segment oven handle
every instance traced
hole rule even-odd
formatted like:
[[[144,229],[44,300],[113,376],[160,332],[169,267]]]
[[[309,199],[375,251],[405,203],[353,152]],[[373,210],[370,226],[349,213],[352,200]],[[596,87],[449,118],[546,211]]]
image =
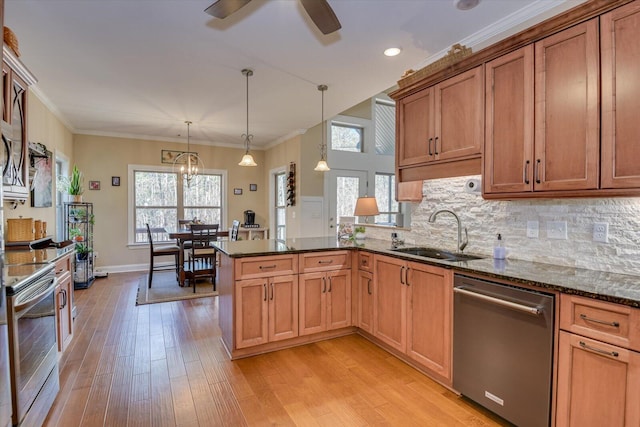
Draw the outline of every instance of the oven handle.
[[[57,284],[57,278],[53,277],[54,278],[47,278],[48,282],[50,279],[50,284],[43,289],[42,291],[31,297],[29,299],[14,306],[14,312],[18,313],[25,310],[30,308],[36,305],[44,299],[49,293],[53,292]]]
[[[531,314],[538,315],[542,314],[543,310],[539,307],[532,307],[516,303],[498,298],[475,292],[466,289],[461,287],[455,287],[453,292],[458,293],[492,303],[516,310],[524,312]]]

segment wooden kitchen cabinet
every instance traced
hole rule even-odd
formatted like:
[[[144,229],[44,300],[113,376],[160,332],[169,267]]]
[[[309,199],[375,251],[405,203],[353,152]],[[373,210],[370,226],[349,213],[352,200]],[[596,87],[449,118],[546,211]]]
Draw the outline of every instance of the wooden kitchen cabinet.
[[[58,283],[55,290],[56,300],[57,320],[57,333],[58,351],[62,352],[67,348],[73,337],[73,315],[72,311],[73,307],[74,290],[71,273],[71,259],[73,252],[58,259],[55,263],[55,272]]]
[[[358,274],[358,308],[357,308],[358,322],[357,326],[362,330],[367,332],[373,335],[373,310],[375,298],[373,294],[374,286],[372,273],[367,271],[359,271]]]
[[[236,281],[235,285],[236,299],[236,348],[244,348],[281,340],[298,337],[298,277],[294,274]]]
[[[300,324],[299,329],[300,335],[308,335],[349,326],[351,325],[351,269],[342,269],[331,271],[299,274],[299,320]]]
[[[601,64],[602,82],[601,86],[602,96],[602,131],[601,188],[640,188],[640,163],[638,159],[640,127],[638,116],[640,109],[640,88],[637,77],[640,72],[640,46],[638,42],[640,35],[640,2],[636,1],[605,14],[601,18]]]
[[[390,346],[404,353],[406,348],[407,294],[406,278],[407,268],[407,261],[391,257],[374,255],[374,310],[373,335]]]
[[[603,426],[620,427],[640,425],[640,407],[637,402],[640,391],[640,353],[566,332],[560,331],[559,344],[558,383],[556,426],[596,427]]]
[[[599,65],[599,48],[597,19],[592,19],[493,60],[485,64],[486,80],[486,130],[484,164],[484,194],[518,193],[599,189],[599,109],[598,105]]]
[[[479,157],[482,147],[484,125],[483,82],[483,67],[476,67],[432,86],[423,89],[398,101],[397,112],[397,167],[400,168],[446,162],[473,157]],[[399,182],[416,181],[429,178],[418,172],[405,179],[401,172]],[[449,171],[455,170],[449,167]]]

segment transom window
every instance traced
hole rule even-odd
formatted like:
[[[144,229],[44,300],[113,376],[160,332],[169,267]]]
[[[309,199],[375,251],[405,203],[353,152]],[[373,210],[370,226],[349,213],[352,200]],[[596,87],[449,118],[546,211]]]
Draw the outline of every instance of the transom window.
[[[130,243],[147,243],[146,224],[148,223],[152,231],[154,241],[169,241],[168,233],[177,230],[179,219],[194,219],[209,224],[219,224],[224,228],[223,219],[224,182],[227,171],[208,171],[198,176],[190,186],[183,180],[180,174],[164,168],[152,168],[141,166],[130,166],[129,176],[130,182]]]
[[[361,126],[332,122],[331,127],[331,149],[338,151],[359,152],[363,152],[364,129]]]

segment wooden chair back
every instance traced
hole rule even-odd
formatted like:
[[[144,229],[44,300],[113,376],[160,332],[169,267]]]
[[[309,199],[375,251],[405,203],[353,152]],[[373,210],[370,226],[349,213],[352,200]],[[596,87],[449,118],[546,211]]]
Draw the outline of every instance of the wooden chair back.
[[[237,241],[240,222],[239,220],[233,220],[232,225],[231,231],[229,237],[230,241]]]

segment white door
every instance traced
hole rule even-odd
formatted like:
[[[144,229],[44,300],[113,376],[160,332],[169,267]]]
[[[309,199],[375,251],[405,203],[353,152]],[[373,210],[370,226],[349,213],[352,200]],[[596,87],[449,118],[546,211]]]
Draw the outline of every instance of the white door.
[[[333,169],[327,173],[328,177],[329,212],[328,219],[328,235],[332,236],[336,234],[337,225],[340,217],[349,216],[353,216],[357,198],[364,196],[367,192],[367,173],[364,171],[342,170]]]

